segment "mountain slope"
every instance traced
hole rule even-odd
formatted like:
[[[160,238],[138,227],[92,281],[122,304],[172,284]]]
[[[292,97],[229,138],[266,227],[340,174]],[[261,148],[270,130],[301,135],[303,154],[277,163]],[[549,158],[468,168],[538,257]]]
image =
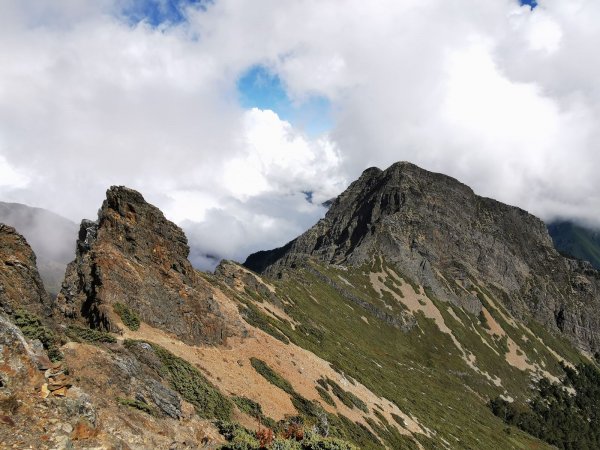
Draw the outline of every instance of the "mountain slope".
[[[138,193],[120,186],[109,189],[96,221],[82,220],[75,261],[70,262],[63,288],[52,309],[47,326],[36,313],[30,313],[25,324],[17,316],[1,316],[7,324],[2,336],[13,336],[34,347],[37,335],[53,342],[53,359],[63,362],[36,368],[30,358],[25,381],[2,393],[0,408],[11,398],[20,406],[10,413],[13,429],[0,433],[0,444],[21,447],[47,441],[40,448],[54,448],[61,442],[76,448],[103,446],[112,448],[215,448],[229,439],[224,448],[259,448],[253,431],[262,423],[280,431],[279,443],[289,447],[294,439],[301,439],[306,448],[356,449],[348,440],[366,449],[379,449],[388,440],[369,425],[385,419],[390,440],[408,448],[414,448],[415,436],[428,433],[416,420],[357,381],[351,384],[325,360],[279,336],[275,337],[255,325],[259,312],[250,319],[246,313],[255,299],[249,295],[251,286],[263,286],[262,295],[274,295],[270,286],[235,264],[228,276],[213,276],[195,271],[186,258],[189,250],[183,233]],[[10,365],[0,365],[0,377],[10,380],[16,370]],[[337,401],[323,391],[322,383],[335,387]],[[230,277],[253,280],[246,291],[243,282],[229,284]],[[35,430],[26,431],[24,424],[33,413]],[[28,347],[15,347],[18,354],[28,358]],[[51,414],[39,412],[54,404]]]
[[[585,228],[571,222],[565,221],[550,223],[548,226],[548,231],[553,240],[556,249],[562,253],[572,257],[590,262],[596,269],[600,269],[600,232]]]
[[[73,259],[77,229],[76,224],[64,218],[49,211],[20,204],[0,202],[0,222],[13,227],[26,238],[37,256],[37,265],[45,285],[51,294],[56,295],[60,289],[66,266]]]
[[[388,399],[407,415],[417,421],[426,433],[413,436],[418,443],[400,443],[388,435],[387,444],[392,448],[474,448],[483,449],[544,447],[539,442],[515,430],[509,435],[503,432],[503,425],[486,407],[487,400],[498,395],[512,396],[524,400],[527,396],[532,374],[556,376],[561,373],[558,351],[577,360],[581,358],[571,346],[544,333],[544,343],[537,340],[537,334],[525,325],[515,323],[514,328],[506,319],[514,321],[504,309],[489,304],[489,323],[493,326],[487,331],[477,316],[428,296],[424,289],[394,267],[378,259],[374,264],[355,268],[326,266],[312,261],[301,268],[286,270],[281,279],[270,280],[275,290],[275,297],[266,297],[246,286],[250,297],[247,315],[251,321],[275,336],[282,334],[296,344],[331,362],[332,366],[348,383],[359,382],[379,396]],[[385,436],[386,421],[376,420],[368,423],[377,436]]]
[[[522,210],[474,194],[470,188],[447,176],[428,172],[408,163],[396,163],[386,170],[369,169],[342,194],[334,202],[324,218],[311,229],[281,249],[251,255],[245,263],[248,268],[276,277],[281,269],[300,264],[309,257],[327,264],[341,264],[354,267],[371,261],[378,254],[439,297],[478,315],[482,306],[477,296],[470,292],[472,284],[485,284],[487,290],[497,293],[503,304],[512,314],[521,319],[532,317],[549,329],[561,332],[582,348],[592,352],[597,351],[600,345],[600,318],[596,313],[600,306],[600,275],[588,264],[563,258],[555,249],[542,221]]]

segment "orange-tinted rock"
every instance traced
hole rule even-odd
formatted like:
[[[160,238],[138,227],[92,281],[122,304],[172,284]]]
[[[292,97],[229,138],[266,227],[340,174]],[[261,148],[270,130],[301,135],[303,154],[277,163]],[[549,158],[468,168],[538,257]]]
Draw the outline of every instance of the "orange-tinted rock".
[[[40,394],[41,398],[46,398],[50,395],[50,391],[47,384],[45,382],[40,389]]]
[[[67,392],[68,388],[64,386],[52,391],[52,395],[61,397],[65,397],[67,394]]]
[[[58,306],[66,316],[107,330],[118,331],[113,310],[114,303],[122,303],[139,315],[142,321],[175,334],[181,339],[192,344],[206,343],[217,344],[224,342],[228,333],[223,315],[218,304],[212,297],[212,290],[195,271],[188,260],[189,249],[185,235],[179,227],[165,218],[160,210],[146,202],[140,193],[124,187],[112,187],[108,191],[96,222],[86,220],[82,221],[77,247],[76,260],[69,264],[63,288],[57,299]]]
[[[44,288],[36,266],[36,256],[27,242],[15,229],[0,223],[0,309],[10,314],[16,310],[23,308],[40,315],[45,309],[47,313],[49,303],[49,298]]]
[[[84,421],[79,421],[75,426],[73,431],[71,435],[71,440],[84,440],[89,439],[94,437],[98,435],[98,430],[92,427]]]

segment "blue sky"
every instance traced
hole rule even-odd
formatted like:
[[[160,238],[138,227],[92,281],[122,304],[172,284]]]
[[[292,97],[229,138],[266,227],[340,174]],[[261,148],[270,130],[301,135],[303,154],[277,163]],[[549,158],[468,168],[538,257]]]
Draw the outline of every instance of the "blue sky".
[[[533,9],[538,6],[538,2],[535,0],[520,0],[521,4],[524,5],[528,5]]]
[[[282,119],[291,123],[311,136],[315,136],[327,131],[332,127],[331,103],[324,97],[314,96],[295,102],[290,99],[280,78],[263,66],[257,65],[246,71],[238,80],[237,87],[240,102],[243,107],[249,109],[255,107],[264,110],[268,109],[274,111]]]
[[[153,26],[157,26],[163,23],[178,23],[185,20],[184,11],[186,7],[191,5],[196,6],[200,6],[208,2],[208,0],[135,0],[123,9],[123,13],[133,24],[142,21],[146,21]]]

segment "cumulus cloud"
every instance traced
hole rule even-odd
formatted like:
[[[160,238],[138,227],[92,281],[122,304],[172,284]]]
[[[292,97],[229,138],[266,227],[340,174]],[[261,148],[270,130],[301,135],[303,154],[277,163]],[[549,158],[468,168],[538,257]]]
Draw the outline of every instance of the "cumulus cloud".
[[[316,191],[318,199],[337,194],[345,184],[335,172],[340,162],[336,147],[325,137],[312,140],[270,111],[244,110],[237,104],[236,81],[243,69],[234,62],[219,59],[219,53],[205,46],[196,29],[186,22],[153,26],[146,22],[132,23],[121,14],[117,3],[105,2],[86,7],[59,6],[54,2],[15,2],[3,13],[0,44],[0,187],[3,199],[48,208],[75,220],[94,216],[109,184],[125,184],[140,190],[144,195],[192,233],[191,243],[220,256],[243,259],[247,251],[284,242],[302,229],[298,226],[314,220],[323,209],[301,205],[297,208],[269,208],[268,215],[249,209],[250,202],[268,196],[281,203],[305,190]],[[221,227],[213,221],[227,216],[240,230],[220,240]],[[267,230],[271,239],[257,238]],[[201,244],[205,242],[223,242],[221,246]],[[270,223],[282,224],[275,232]],[[192,232],[197,228],[207,234]]]
[[[336,121],[331,137],[343,152],[343,171],[352,179],[369,164],[384,167],[398,160],[409,160],[427,168],[452,175],[472,186],[478,192],[527,209],[543,218],[568,217],[600,226],[600,179],[595,174],[600,158],[598,151],[600,123],[600,92],[597,87],[600,65],[594,54],[600,31],[595,24],[600,16],[600,5],[590,0],[568,2],[545,0],[535,10],[511,0],[480,2],[405,1],[347,2],[322,1],[287,4],[265,1],[266,21],[278,25],[273,28],[259,26],[250,20],[242,21],[249,7],[233,0],[215,3],[217,21],[210,23],[215,41],[230,41],[225,34],[229,22],[242,23],[250,40],[249,49],[259,48],[262,41],[282,43],[283,49],[264,51],[261,57],[269,59],[295,97],[316,94],[328,97],[335,105]]]
[[[219,0],[181,10],[182,22],[158,24],[134,21],[122,11],[135,1],[64,2],[15,0],[5,2],[0,20],[0,189],[2,199],[46,207],[76,220],[94,214],[109,184],[125,184],[138,189],[187,230],[198,262],[207,263],[206,254],[241,259],[250,251],[283,244],[324,214],[318,203],[334,195],[369,165],[384,167],[398,160],[409,160],[431,170],[445,172],[472,186],[477,192],[522,207],[547,219],[564,216],[600,226],[600,179],[594,172],[600,161],[600,91],[597,87],[600,64],[595,56],[599,33],[600,5],[590,0],[543,0],[534,11],[513,0],[487,2],[427,0],[337,1]],[[241,108],[235,82],[250,68],[261,64],[279,77],[291,101],[300,103],[317,95],[331,102],[332,130],[313,138],[272,111]],[[312,192],[313,204],[307,202],[302,191]]]

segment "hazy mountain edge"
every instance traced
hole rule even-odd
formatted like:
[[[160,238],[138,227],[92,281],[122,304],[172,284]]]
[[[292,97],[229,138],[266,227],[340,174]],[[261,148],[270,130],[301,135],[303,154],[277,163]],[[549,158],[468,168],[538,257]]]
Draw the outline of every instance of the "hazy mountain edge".
[[[13,227],[26,238],[36,255],[38,268],[47,290],[52,294],[56,295],[60,289],[67,264],[73,259],[75,252],[75,243],[77,236],[77,224],[63,217],[45,209],[32,207],[17,203],[0,202],[0,222]]]

